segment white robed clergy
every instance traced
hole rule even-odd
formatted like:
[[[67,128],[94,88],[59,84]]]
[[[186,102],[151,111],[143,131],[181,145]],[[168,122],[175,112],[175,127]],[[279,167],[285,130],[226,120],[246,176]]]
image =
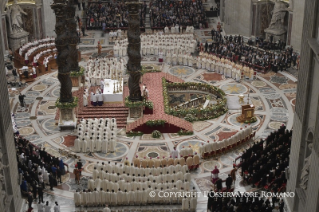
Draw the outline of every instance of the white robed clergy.
[[[111,119],[107,118],[103,118],[97,119],[81,119],[81,127],[77,127],[77,134],[79,138],[75,139],[74,148],[76,152],[101,152],[105,153],[110,152],[114,152],[116,147],[117,137],[117,125],[115,117]],[[82,132],[85,128],[88,132],[84,133]]]

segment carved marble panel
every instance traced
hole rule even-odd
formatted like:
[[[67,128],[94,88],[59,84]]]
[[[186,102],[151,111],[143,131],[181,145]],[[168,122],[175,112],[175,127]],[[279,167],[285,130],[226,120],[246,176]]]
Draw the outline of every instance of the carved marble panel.
[[[136,107],[134,108],[130,108],[130,118],[140,118],[142,113],[142,108],[140,107]]]

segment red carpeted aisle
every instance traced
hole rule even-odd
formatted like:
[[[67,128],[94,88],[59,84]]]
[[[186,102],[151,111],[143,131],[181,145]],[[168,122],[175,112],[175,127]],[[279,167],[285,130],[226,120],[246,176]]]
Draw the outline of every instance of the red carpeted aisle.
[[[167,73],[160,72],[158,73],[148,73],[144,74],[143,79],[143,84],[147,84],[146,85],[149,91],[149,100],[153,102],[154,106],[153,110],[153,114],[146,114],[135,122],[128,125],[125,132],[136,131],[140,131],[144,133],[150,133],[154,130],[158,130],[163,133],[176,133],[181,129],[189,131],[192,131],[192,124],[183,119],[169,115],[165,114],[164,109],[164,103],[162,82],[162,78],[165,77],[166,80],[170,82],[182,82],[184,81],[172,75]],[[146,122],[150,120],[160,120],[158,119],[164,120],[167,122],[164,127],[159,126],[157,127],[150,127],[146,125]]]

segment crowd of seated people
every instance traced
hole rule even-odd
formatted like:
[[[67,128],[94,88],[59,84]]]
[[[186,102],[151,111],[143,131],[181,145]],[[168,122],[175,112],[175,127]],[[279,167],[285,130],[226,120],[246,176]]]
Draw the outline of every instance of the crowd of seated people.
[[[128,10],[125,2],[121,1],[111,1],[109,2],[90,2],[86,11],[87,18],[86,27],[88,29],[102,29],[103,31],[111,28],[112,29],[123,28],[128,27],[128,23],[129,17]],[[145,27],[145,23],[146,7],[143,7],[143,9],[140,9],[140,27]]]
[[[248,183],[254,186],[261,187],[267,190],[275,192],[279,192],[285,189],[285,186],[287,181],[285,171],[289,164],[289,158],[291,142],[292,131],[286,130],[286,126],[281,126],[280,129],[272,133],[264,140],[262,139],[244,152],[241,157],[241,162],[239,166],[241,167],[241,174],[244,176],[244,180]]]
[[[16,153],[18,165],[18,170],[20,178],[20,187],[23,195],[32,192],[33,196],[33,200],[37,198],[37,194],[43,193],[46,185],[50,185],[50,188],[52,191],[54,186],[57,186],[58,182],[61,183],[61,177],[65,174],[65,170],[63,160],[53,156],[46,152],[44,147],[43,150],[41,150],[26,139],[16,134],[14,138],[16,149]]]
[[[150,17],[151,27],[155,28],[159,27],[164,28],[165,26],[172,27],[176,25],[187,27],[185,26],[193,26],[197,29],[207,28],[208,24],[205,11],[201,0],[186,0],[182,1],[166,0],[162,1],[158,0],[154,0],[150,2]]]
[[[206,196],[208,196],[208,200],[207,207],[210,212],[219,212],[223,211],[232,212],[272,212],[275,207],[275,203],[278,202],[278,208],[280,212],[282,212],[284,207],[284,204],[283,199],[273,198],[272,197],[272,201],[259,197],[244,197],[239,195],[235,197],[214,197],[214,195],[211,190],[211,192]]]
[[[220,31],[213,29],[211,33],[213,41],[210,45],[206,42],[201,50],[206,52],[230,59],[236,61],[234,62],[240,61],[246,65],[258,67],[262,69],[269,69],[275,72],[279,71],[283,71],[293,66],[297,66],[298,64],[299,58],[295,52],[293,52],[293,48],[288,48],[284,51],[279,52],[269,51],[258,47],[253,45],[248,45],[244,43],[244,38],[239,35],[231,36],[233,35],[222,37]]]

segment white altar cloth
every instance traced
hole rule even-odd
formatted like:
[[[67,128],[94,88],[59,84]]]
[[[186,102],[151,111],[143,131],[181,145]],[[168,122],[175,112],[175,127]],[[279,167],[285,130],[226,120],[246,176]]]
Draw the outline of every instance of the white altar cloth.
[[[113,93],[114,83],[115,85],[115,90],[117,89],[117,85],[115,84],[118,80],[105,79],[104,82],[103,97],[103,101],[106,102],[123,102],[123,91],[116,93]],[[122,91],[123,89],[123,80],[121,80],[122,87]],[[119,87],[120,89],[120,84]]]

